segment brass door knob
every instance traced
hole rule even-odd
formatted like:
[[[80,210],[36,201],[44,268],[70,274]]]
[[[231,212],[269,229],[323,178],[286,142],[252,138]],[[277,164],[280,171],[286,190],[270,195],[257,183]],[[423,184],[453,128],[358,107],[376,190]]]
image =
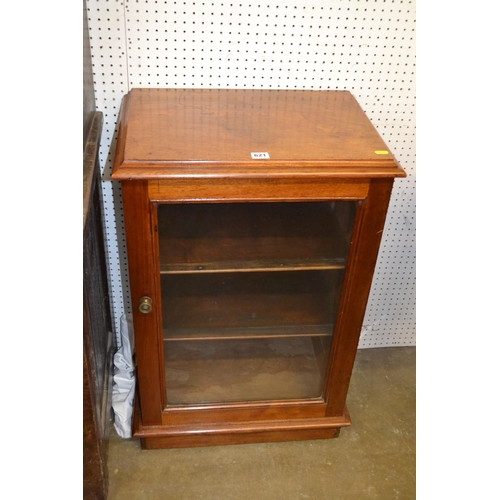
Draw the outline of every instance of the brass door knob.
[[[151,298],[147,297],[142,297],[139,301],[139,311],[142,313],[146,314],[151,312],[152,308],[152,302]]]

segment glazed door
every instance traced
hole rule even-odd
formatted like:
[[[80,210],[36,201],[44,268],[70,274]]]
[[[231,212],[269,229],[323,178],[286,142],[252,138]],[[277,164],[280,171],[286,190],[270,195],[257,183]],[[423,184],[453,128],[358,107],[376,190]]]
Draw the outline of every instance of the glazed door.
[[[275,402],[325,402],[325,380],[358,202],[354,200],[316,202],[174,203],[156,204],[156,218],[160,304],[158,314],[162,341],[162,389],[166,410]]]

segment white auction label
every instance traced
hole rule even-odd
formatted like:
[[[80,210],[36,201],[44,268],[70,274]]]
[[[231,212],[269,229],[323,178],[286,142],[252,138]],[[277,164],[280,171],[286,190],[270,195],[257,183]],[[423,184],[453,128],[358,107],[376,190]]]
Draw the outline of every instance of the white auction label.
[[[252,159],[270,159],[269,153],[267,152],[251,152],[251,155]]]

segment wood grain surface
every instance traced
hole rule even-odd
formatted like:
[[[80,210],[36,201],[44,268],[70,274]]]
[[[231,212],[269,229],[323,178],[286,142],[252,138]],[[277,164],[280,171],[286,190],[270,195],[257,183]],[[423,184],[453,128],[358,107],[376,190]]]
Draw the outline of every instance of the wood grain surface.
[[[191,446],[335,437],[350,422],[345,402],[394,178],[406,175],[352,95],[341,91],[133,89],[122,101],[112,179],[121,180],[136,342],[139,403],[135,408],[134,433],[145,448]],[[148,314],[138,313],[137,304],[143,295],[152,298],[153,310]],[[266,153],[258,160],[251,153]]]
[[[302,170],[309,175],[318,175],[318,171],[331,175],[404,176],[403,171],[353,96],[346,91],[276,90],[154,89],[133,89],[127,96],[122,109],[121,130],[113,172],[113,179],[140,178],[163,178],[201,175],[230,176],[247,176],[271,169],[275,175],[285,175]],[[254,159],[251,153],[267,153],[268,159]]]

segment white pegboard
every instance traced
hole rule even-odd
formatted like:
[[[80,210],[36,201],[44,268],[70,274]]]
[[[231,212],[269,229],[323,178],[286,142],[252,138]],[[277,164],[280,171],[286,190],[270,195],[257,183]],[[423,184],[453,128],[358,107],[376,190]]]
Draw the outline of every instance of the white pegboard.
[[[104,122],[100,153],[103,170],[104,213],[115,332],[122,312],[130,312],[129,294],[120,188],[109,180],[116,137],[116,123],[122,98],[133,87],[204,88],[329,89],[351,91],[405,170],[409,177],[396,180],[359,346],[363,348],[415,344],[415,3],[410,0],[293,0],[253,1],[87,0],[89,30],[97,110],[103,112]]]

